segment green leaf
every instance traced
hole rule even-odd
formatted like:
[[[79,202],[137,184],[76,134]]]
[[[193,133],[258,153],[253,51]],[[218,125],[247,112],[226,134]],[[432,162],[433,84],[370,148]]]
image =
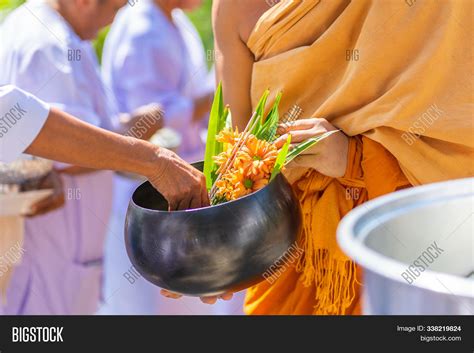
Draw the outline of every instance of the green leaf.
[[[291,144],[291,135],[289,135],[286,142],[280,150],[278,154],[276,159],[275,164],[271,173],[270,181],[272,181],[281,171],[281,170],[285,164],[290,144]]]
[[[276,97],[272,108],[267,116],[263,125],[257,133],[256,137],[267,141],[272,142],[275,140],[277,130],[279,121],[279,112],[278,108],[282,97],[281,91]]]
[[[229,106],[225,106],[219,117],[218,122],[217,132],[216,135],[221,131],[226,128],[227,116],[228,118],[229,112]],[[216,140],[215,145],[214,156],[216,156],[222,152],[223,150],[223,144],[217,141]],[[214,168],[217,169],[217,168],[218,167]]]
[[[229,109],[224,107],[222,89],[222,84],[220,83],[216,91],[211,109],[209,120],[205,152],[203,173],[206,179],[206,186],[208,190],[210,190],[216,177],[217,166],[212,158],[221,152],[223,148],[222,144],[216,141],[216,136],[222,129],[225,125],[225,122]]]
[[[268,97],[270,93],[271,92],[267,89],[263,94],[258,103],[255,112],[255,114],[249,126],[253,126],[254,122],[255,124],[255,119],[259,119],[257,124],[255,126],[251,131],[251,132],[254,136],[261,128],[263,124],[264,120],[264,114],[266,102]]]
[[[219,126],[218,128],[219,132],[225,128],[226,127],[227,119],[230,109],[228,105],[226,105],[223,110],[222,113],[222,114],[219,119]]]
[[[339,130],[334,130],[325,133],[319,136],[314,137],[306,140],[303,142],[299,144],[293,149],[290,151],[286,157],[285,165],[289,163],[300,154],[312,147],[319,142],[324,139],[335,133],[341,131]]]

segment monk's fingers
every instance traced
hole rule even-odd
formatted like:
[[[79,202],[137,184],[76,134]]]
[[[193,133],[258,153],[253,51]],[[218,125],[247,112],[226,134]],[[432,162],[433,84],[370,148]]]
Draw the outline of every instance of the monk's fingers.
[[[286,133],[286,132],[298,130],[303,130],[310,129],[317,124],[318,124],[318,119],[316,118],[311,118],[307,119],[302,119],[294,121],[288,122],[281,122],[278,126],[277,130],[278,132],[282,131]]]
[[[297,142],[299,141],[294,141],[294,136],[295,132],[291,133],[284,134],[277,138],[274,143],[278,150],[279,149],[283,147],[283,146],[287,141],[289,136],[291,135],[291,140],[292,144],[290,144],[290,149],[294,148],[298,143],[294,143],[292,142]]]
[[[225,293],[221,295],[220,294],[219,298],[225,301],[228,301],[232,299],[233,298],[233,294],[231,293]]]
[[[312,128],[320,126],[325,125],[326,120],[325,119],[313,118],[310,118],[306,119],[302,119],[290,122],[283,122],[278,125],[277,131],[280,135],[291,131],[306,130],[312,129]]]
[[[218,298],[217,296],[211,296],[207,297],[202,297],[200,298],[202,302],[206,304],[210,304],[211,305],[216,303]]]
[[[177,293],[171,292],[167,290],[163,289],[161,289],[160,294],[168,298],[174,299],[178,299],[182,297],[183,296]]]
[[[281,148],[287,140],[289,135],[291,135],[291,143],[294,145],[305,141],[310,138],[318,136],[323,134],[328,131],[322,127],[315,127],[317,128],[312,128],[308,130],[302,130],[294,131],[285,134],[279,137],[275,142],[276,148]]]
[[[283,134],[275,140],[274,144],[278,150],[279,149],[286,143],[286,142],[289,135],[290,134]]]

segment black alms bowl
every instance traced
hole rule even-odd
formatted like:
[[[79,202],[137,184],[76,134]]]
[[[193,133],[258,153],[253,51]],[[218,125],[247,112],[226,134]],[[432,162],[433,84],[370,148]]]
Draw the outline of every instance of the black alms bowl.
[[[265,271],[281,257],[295,241],[301,226],[301,212],[298,201],[286,179],[280,174],[268,185],[257,192],[232,202],[195,210],[167,212],[168,205],[164,198],[147,181],[139,186],[134,193],[130,202],[127,214],[125,228],[125,241],[128,255],[136,269],[149,281],[160,287],[179,293],[194,296],[215,295],[227,292],[233,292],[246,288],[263,280]],[[195,163],[195,167],[202,171],[202,163]]]

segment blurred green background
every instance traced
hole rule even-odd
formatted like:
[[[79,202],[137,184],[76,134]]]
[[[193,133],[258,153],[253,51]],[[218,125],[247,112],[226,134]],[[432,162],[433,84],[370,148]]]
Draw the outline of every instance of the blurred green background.
[[[191,20],[194,24],[199,32],[203,41],[206,51],[213,49],[213,38],[211,22],[211,12],[212,0],[204,0],[202,5],[196,10],[188,14]],[[7,16],[9,12],[22,4],[26,0],[0,0],[0,22]],[[99,35],[98,39],[93,43],[97,51],[100,60],[101,57],[104,39],[107,33],[107,29],[104,29]]]

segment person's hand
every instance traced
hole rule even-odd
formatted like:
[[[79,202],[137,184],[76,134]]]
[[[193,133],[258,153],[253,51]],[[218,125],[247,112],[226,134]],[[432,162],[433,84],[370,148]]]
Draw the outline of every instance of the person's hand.
[[[147,177],[152,184],[168,201],[170,210],[183,210],[204,207],[210,205],[209,198],[207,191],[204,175],[196,169],[184,161],[173,152],[166,149],[157,147],[158,165],[158,170],[156,170],[154,175]]]
[[[337,132],[324,139],[297,157],[287,166],[288,168],[299,167],[303,167],[312,168],[327,176],[336,178],[344,176],[347,167],[348,149],[349,138],[342,132]],[[300,143],[308,139],[337,129],[325,119],[314,118],[298,120],[291,124],[280,125],[278,131],[280,136],[275,143],[279,149],[286,141],[290,133],[292,145]]]
[[[215,304],[219,298],[225,301],[228,301],[232,299],[233,295],[232,293],[226,293],[219,296],[214,296],[202,297],[200,298],[203,303],[208,304]],[[181,298],[183,296],[180,294],[175,293],[164,289],[161,289],[160,294],[168,298],[177,299]]]
[[[122,114],[120,120],[125,130],[123,134],[134,137],[139,139],[146,140],[150,139],[156,132],[164,126],[163,109],[160,104],[148,104],[137,109],[130,114]]]
[[[63,206],[65,202],[64,192],[63,185],[62,181],[59,175],[56,171],[52,171],[45,177],[40,181],[39,185],[39,189],[53,189],[53,194],[37,202],[31,206],[29,211],[26,217],[32,217],[41,215],[50,212],[59,208]]]

